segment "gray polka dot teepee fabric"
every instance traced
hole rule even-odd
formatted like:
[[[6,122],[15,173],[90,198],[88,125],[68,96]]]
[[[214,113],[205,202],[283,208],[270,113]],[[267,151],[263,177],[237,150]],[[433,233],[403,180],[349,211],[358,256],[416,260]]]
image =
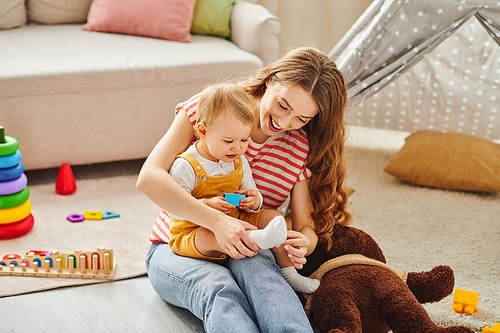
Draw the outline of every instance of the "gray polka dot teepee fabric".
[[[349,116],[350,123],[359,125],[409,131],[432,130],[469,134],[492,139],[500,139],[500,1],[440,0],[407,0],[389,1],[375,0],[367,10],[329,54],[336,62],[345,75],[348,82],[350,99],[353,109]]]

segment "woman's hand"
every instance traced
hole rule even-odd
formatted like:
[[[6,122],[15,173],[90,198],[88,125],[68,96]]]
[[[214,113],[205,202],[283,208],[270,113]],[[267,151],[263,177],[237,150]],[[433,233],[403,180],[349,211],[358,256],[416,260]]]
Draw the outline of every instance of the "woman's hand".
[[[254,256],[260,249],[248,235],[248,231],[257,229],[258,228],[244,221],[227,216],[229,214],[237,207],[225,201],[224,197],[220,196],[207,199],[203,201],[206,205],[219,211],[227,215],[222,218],[221,217],[212,230],[223,252],[235,259],[240,259]],[[240,208],[242,208],[240,203]]]
[[[287,252],[289,258],[293,265],[297,269],[302,269],[306,261],[305,255],[306,255],[310,243],[307,237],[301,233],[293,230],[289,230],[287,235],[287,239],[282,245]]]
[[[224,197],[220,196],[216,197],[214,197],[202,200],[204,201],[202,202],[210,207],[211,207],[224,213],[225,214],[230,214],[236,207],[233,205],[225,201]]]
[[[217,241],[222,248],[223,252],[235,259],[240,259],[254,256],[260,249],[248,235],[247,230],[256,230],[256,227],[246,222],[224,215],[218,222],[215,228],[212,229]]]

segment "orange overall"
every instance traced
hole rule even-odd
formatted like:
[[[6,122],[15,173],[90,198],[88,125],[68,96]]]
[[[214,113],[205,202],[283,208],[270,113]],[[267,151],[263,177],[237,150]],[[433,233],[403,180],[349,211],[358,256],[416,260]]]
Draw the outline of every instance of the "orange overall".
[[[179,157],[187,160],[191,165],[196,174],[198,181],[196,186],[191,195],[198,199],[220,196],[224,193],[232,193],[239,189],[243,176],[243,168],[240,156],[234,160],[235,171],[227,175],[215,176],[209,176],[197,160],[189,152],[183,152]],[[186,220],[174,219],[170,219],[170,233],[171,237],[169,244],[174,253],[184,256],[215,261],[224,261],[227,255],[223,254],[217,258],[206,256],[199,252],[195,245],[195,238],[197,230],[201,227]],[[229,215],[257,226],[258,219],[262,210],[256,213],[251,213],[235,208]]]

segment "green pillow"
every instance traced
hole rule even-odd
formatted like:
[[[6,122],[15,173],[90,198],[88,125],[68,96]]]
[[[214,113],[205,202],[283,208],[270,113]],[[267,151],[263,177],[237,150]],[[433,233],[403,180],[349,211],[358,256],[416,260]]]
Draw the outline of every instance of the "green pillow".
[[[196,34],[217,36],[225,38],[230,38],[231,32],[230,21],[235,0],[197,0],[195,6],[191,29],[191,33]]]

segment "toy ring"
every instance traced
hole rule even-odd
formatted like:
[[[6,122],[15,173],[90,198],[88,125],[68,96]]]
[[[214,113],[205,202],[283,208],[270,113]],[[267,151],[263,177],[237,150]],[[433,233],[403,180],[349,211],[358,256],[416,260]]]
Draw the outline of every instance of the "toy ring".
[[[5,141],[4,143],[0,143],[0,156],[10,155],[13,154],[19,149],[19,145],[18,140],[13,137],[9,136],[5,136]]]
[[[21,259],[21,256],[17,254],[8,254],[3,256],[2,260],[6,260]]]
[[[20,177],[23,173],[25,169],[25,167],[23,163],[22,162],[13,167],[8,168],[0,169],[0,182],[9,181]]]
[[[8,195],[0,196],[0,209],[4,209],[11,208],[19,206],[28,200],[30,193],[28,187],[24,187],[24,189],[19,192],[12,194]]]
[[[19,192],[20,191],[27,185],[27,178],[25,174],[23,173],[19,178],[9,181],[0,183],[0,195],[7,195]]]
[[[28,216],[30,215],[31,209],[31,203],[28,199],[27,201],[19,206],[12,208],[4,209],[0,210],[0,224],[6,224],[10,223],[17,222],[24,219]]]
[[[10,239],[19,237],[24,235],[28,233],[32,228],[34,224],[34,219],[32,213],[28,217],[20,221],[8,224],[0,224],[0,239]]]
[[[19,149],[15,153],[8,155],[4,156],[0,156],[0,169],[13,167],[21,162],[22,156],[22,155]]]

